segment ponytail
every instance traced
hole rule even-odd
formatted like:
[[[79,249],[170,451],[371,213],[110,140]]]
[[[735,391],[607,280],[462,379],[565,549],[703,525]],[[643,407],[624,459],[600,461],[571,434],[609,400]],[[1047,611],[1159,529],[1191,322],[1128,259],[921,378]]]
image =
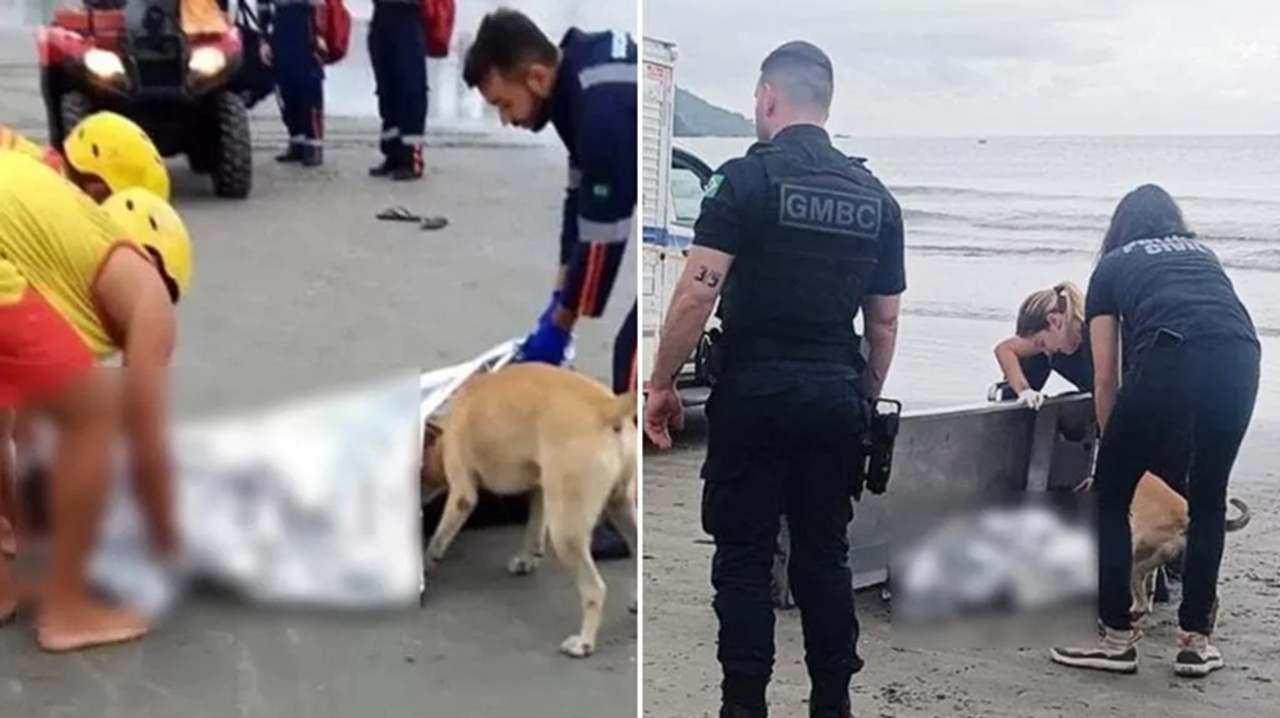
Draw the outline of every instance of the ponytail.
[[[1084,297],[1077,285],[1069,281],[1064,281],[1049,289],[1038,290],[1029,295],[1024,301],[1019,310],[1016,323],[1016,334],[1021,337],[1028,337],[1047,328],[1049,315],[1055,313],[1062,314],[1067,321],[1069,326],[1073,323],[1084,326]]]
[[[1058,300],[1056,310],[1062,313],[1067,320],[1083,326],[1085,322],[1085,300],[1082,292],[1076,284],[1070,281],[1064,281],[1053,288]]]

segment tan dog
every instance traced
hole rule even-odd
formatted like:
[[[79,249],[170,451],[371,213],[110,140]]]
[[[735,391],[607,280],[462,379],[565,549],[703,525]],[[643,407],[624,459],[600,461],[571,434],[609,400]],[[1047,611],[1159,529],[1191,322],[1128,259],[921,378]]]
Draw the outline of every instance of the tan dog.
[[[535,570],[544,554],[547,533],[561,562],[574,573],[583,606],[580,630],[563,641],[559,648],[570,656],[585,657],[594,651],[607,589],[591,555],[592,530],[605,514],[625,538],[634,556],[637,548],[636,491],[637,455],[636,394],[617,396],[598,381],[570,370],[537,363],[521,363],[472,378],[454,396],[447,414],[425,427],[422,475],[424,493],[446,484],[448,493],[442,518],[426,549],[423,568],[429,573],[437,565],[475,507],[479,487],[501,496],[530,492],[530,511],[522,548],[508,563],[509,573],[522,576]]]
[[[1181,556],[1185,550],[1189,515],[1187,501],[1154,473],[1146,472],[1139,481],[1131,504],[1130,519],[1133,550],[1131,588],[1133,601],[1131,610],[1136,621],[1151,613],[1154,599],[1153,592],[1158,570]],[[1241,512],[1240,517],[1226,520],[1226,532],[1242,530],[1252,520],[1248,505],[1239,499],[1232,498],[1228,501]],[[1092,477],[1077,487],[1077,491],[1086,490],[1092,486]]]

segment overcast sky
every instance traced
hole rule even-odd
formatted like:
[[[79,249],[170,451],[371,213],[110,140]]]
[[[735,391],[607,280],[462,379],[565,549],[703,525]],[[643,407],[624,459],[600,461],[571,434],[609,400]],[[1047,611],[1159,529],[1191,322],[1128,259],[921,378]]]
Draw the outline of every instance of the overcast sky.
[[[644,0],[644,34],[678,43],[677,82],[714,103],[751,116],[753,90],[761,60],[776,45],[795,38],[815,42],[831,56],[837,73],[831,130],[858,135],[1002,135],[1280,133],[1280,0],[771,0]]]

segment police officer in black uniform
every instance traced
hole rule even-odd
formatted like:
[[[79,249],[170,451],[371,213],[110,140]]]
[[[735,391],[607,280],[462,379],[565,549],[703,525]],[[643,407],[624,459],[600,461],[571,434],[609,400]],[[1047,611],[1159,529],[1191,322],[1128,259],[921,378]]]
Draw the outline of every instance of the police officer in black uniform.
[[[1228,480],[1241,443],[1250,423],[1259,386],[1261,348],[1255,326],[1215,253],[1189,231],[1174,200],[1158,186],[1145,185],[1128,194],[1117,207],[1089,285],[1085,308],[1095,355],[1095,407],[1101,438],[1093,482],[1098,504],[1099,613],[1103,637],[1097,646],[1053,648],[1051,658],[1059,664],[1123,673],[1137,671],[1139,633],[1132,624],[1130,610],[1131,536],[1128,511],[1139,479],[1170,451],[1170,436],[1189,436],[1190,464],[1186,487],[1189,516],[1179,623],[1182,631],[1174,669],[1179,675],[1202,676],[1224,666],[1222,655],[1210,642],[1217,612],[1216,586],[1224,542]],[[1123,328],[1127,365],[1121,382],[1118,343]]]
[[[803,620],[806,662],[812,685],[810,716],[850,716],[849,683],[862,664],[855,648],[858,634],[848,556],[853,495],[860,494],[860,442],[869,422],[868,399],[879,396],[895,346],[899,298],[905,287],[902,213],[895,199],[862,163],[836,150],[824,128],[833,94],[833,69],[827,54],[808,42],[788,42],[765,58],[756,92],[757,143],[744,156],[724,164],[709,182],[684,273],[674,292],[651,377],[645,421],[646,433],[662,448],[670,445],[668,423],[679,424],[681,407],[672,385],[674,375],[696,345],[717,298],[723,331],[712,352],[713,388],[706,409],[708,429],[702,509],[703,526],[716,542],[712,573],[719,630],[718,655],[723,671],[721,717],[767,716],[766,690],[774,662],[774,622],[769,572],[783,511],[791,532],[790,580]],[[869,350],[864,361],[853,322],[861,307]]]

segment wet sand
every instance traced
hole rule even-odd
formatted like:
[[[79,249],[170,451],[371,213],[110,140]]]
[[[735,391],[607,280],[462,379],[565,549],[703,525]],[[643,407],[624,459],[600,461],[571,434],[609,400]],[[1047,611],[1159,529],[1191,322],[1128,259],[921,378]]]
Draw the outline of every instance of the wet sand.
[[[1220,583],[1221,608],[1216,639],[1228,666],[1205,680],[1177,679],[1171,671],[1177,637],[1176,604],[1157,605],[1155,621],[1142,643],[1139,674],[1119,677],[1052,665],[1045,650],[918,650],[891,646],[889,620],[877,590],[862,591],[856,599],[863,633],[858,647],[868,666],[854,680],[854,715],[875,718],[1068,718],[1082,716],[1195,718],[1273,715],[1280,701],[1280,531],[1274,518],[1280,510],[1280,424],[1255,424],[1235,471],[1231,492],[1250,504],[1254,519],[1244,531],[1228,536]],[[669,453],[647,449],[644,458],[644,715],[651,718],[699,718],[716,716],[720,673],[715,659],[716,627],[709,576],[712,547],[700,527],[698,473],[704,453],[705,419],[700,410],[689,411],[685,433]],[[808,691],[798,610],[778,612],[775,677],[770,692],[772,716],[805,716]]]
[[[284,138],[270,100],[255,112],[256,178],[252,198],[242,202],[213,199],[205,178],[192,176],[180,159],[172,162],[176,202],[193,231],[198,259],[193,289],[182,305],[177,377],[178,411],[185,416],[240,409],[414,367],[434,368],[466,360],[491,346],[527,332],[548,299],[555,271],[565,160],[561,148],[510,136],[429,134],[425,181],[399,184],[370,180],[364,172],[376,159],[376,125],[364,120],[331,120],[327,165],[314,172],[279,166],[270,160]],[[569,574],[550,560],[534,578],[510,578],[505,562],[520,542],[518,526],[464,532],[434,579],[425,608],[356,619],[278,613],[205,599],[186,604],[154,634],[141,642],[68,656],[39,654],[28,620],[0,629],[0,715],[5,718],[404,717],[429,715],[634,716],[637,628],[625,605],[635,585],[635,561],[610,561],[600,567],[611,590],[596,655],[581,662],[557,654],[558,643],[578,626],[580,604]],[[625,263],[606,317],[583,322],[578,341],[578,368],[608,381],[613,336],[635,297],[635,261]],[[42,138],[43,113],[29,66],[10,61],[9,34],[0,34],[0,118]],[[442,231],[425,232],[410,224],[375,221],[374,213],[397,204],[451,221]]]

